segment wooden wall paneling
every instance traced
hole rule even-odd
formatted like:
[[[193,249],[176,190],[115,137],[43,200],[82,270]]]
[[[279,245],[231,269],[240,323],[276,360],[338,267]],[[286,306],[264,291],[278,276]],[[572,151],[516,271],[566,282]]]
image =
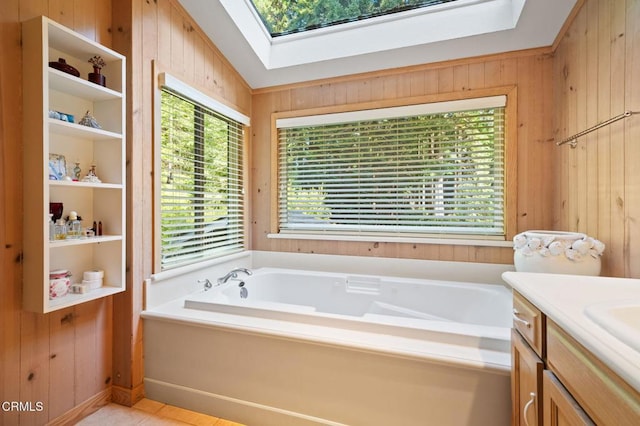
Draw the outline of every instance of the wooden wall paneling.
[[[640,173],[638,169],[638,159],[640,159],[640,121],[640,115],[636,115],[624,121],[626,147],[624,169],[625,167],[625,228],[624,241],[625,255],[624,276],[640,278],[640,229]],[[640,53],[640,2],[629,0],[627,4],[626,19],[626,65],[625,69],[626,93],[625,105],[628,110],[640,112]]]
[[[501,61],[497,59],[493,59],[483,63],[484,67],[484,81],[485,87],[489,87],[502,85],[501,71],[502,67]]]
[[[118,29],[112,27],[112,22],[111,18],[112,10],[112,0],[96,0],[95,10],[96,42],[106,46],[112,46],[112,33]]]
[[[17,12],[19,8],[19,15],[18,20],[14,21],[12,20],[9,22],[22,22],[29,19],[39,16],[44,15],[48,15],[48,0],[12,0],[6,4],[14,3]],[[9,17],[12,15],[2,15]]]
[[[155,101],[154,84],[155,73],[154,62],[159,55],[161,48],[157,43],[159,30],[158,19],[159,6],[155,3],[137,2],[133,10],[132,23],[141,22],[140,31],[135,34],[139,44],[132,43],[132,59],[136,61],[132,74],[137,79],[132,82],[142,105],[149,106],[141,109],[137,122],[132,123],[132,137],[139,142],[138,161],[134,162],[140,169],[139,181],[142,198],[139,202],[138,215],[141,221],[141,231],[135,237],[140,239],[139,243],[142,247],[142,254],[138,259],[136,273],[132,278],[136,290],[132,295],[132,308],[131,329],[133,333],[133,347],[131,364],[132,396],[131,403],[135,403],[142,395],[144,377],[143,340],[143,324],[140,314],[143,308],[143,282],[153,271],[154,260],[152,256],[154,240],[153,214],[154,202],[152,189],[154,185],[154,125],[154,115],[153,106]],[[192,25],[190,34],[195,34]]]
[[[612,239],[611,230],[611,184],[610,155],[611,151],[610,140],[611,127],[607,126],[597,131],[598,141],[598,165],[597,169],[598,175],[598,230],[596,237],[609,245]],[[597,1],[599,7],[598,36],[598,53],[599,57],[598,64],[598,123],[611,118],[611,100],[610,95],[611,73],[610,53],[611,49],[610,42],[610,1]],[[607,276],[611,271],[610,267],[611,253],[609,246],[603,258],[603,273]]]
[[[518,76],[518,68],[517,64],[519,58],[515,57],[509,57],[509,58],[501,60],[501,77],[500,75],[502,85],[515,85],[519,83]],[[525,78],[530,77],[530,71],[525,75],[521,75]]]
[[[424,94],[433,94],[438,93],[439,87],[439,73],[437,69],[429,69],[424,71],[424,75],[425,87]]]
[[[184,45],[183,60],[185,71],[185,78],[192,82],[196,83],[195,74],[195,43],[198,36],[195,31],[195,29],[189,21],[187,17],[183,16],[183,20]]]
[[[134,348],[138,330],[134,327],[137,295],[141,291],[143,270],[143,257],[144,243],[142,231],[144,222],[143,207],[144,192],[142,187],[143,159],[141,135],[136,133],[141,126],[136,125],[142,120],[141,96],[142,84],[141,76],[142,68],[135,62],[140,60],[139,54],[142,47],[141,9],[143,1],[113,0],[113,8],[119,11],[113,15],[114,27],[118,28],[113,37],[114,47],[127,57],[127,115],[126,132],[127,138],[126,153],[127,161],[126,176],[128,189],[127,194],[127,269],[126,273],[127,287],[125,292],[115,295],[113,299],[113,326],[112,397],[114,401],[123,405],[133,405],[136,401],[135,384],[133,380],[133,371],[135,367]]]
[[[625,173],[624,169],[625,159],[624,121],[619,121],[610,125],[611,193],[610,205],[611,213],[611,239],[609,245],[609,252],[610,256],[609,263],[610,270],[617,276],[621,276],[624,272],[624,263],[625,251],[624,244],[625,214],[624,199]],[[611,46],[610,63],[615,64],[625,64],[626,44],[626,32],[625,23],[626,1],[621,1],[612,1],[610,34]],[[619,115],[625,111],[625,66],[612,66],[611,71],[611,116]]]
[[[75,0],[49,0],[49,10],[47,16],[51,18],[57,22],[67,27],[75,30],[74,26],[75,4]]]
[[[224,82],[224,63],[221,59],[216,53],[217,52],[213,52],[213,73],[214,93],[218,96],[224,98],[225,93]]]
[[[446,93],[454,91],[454,73],[452,67],[440,68],[438,74],[438,93]]]
[[[134,22],[141,22],[141,32],[135,35],[141,40],[141,49],[138,53],[141,59],[134,74],[142,86],[140,90],[141,104],[150,106],[141,110],[140,117],[132,131],[140,137],[140,157],[143,162],[143,167],[141,176],[142,186],[141,191],[143,196],[142,201],[143,206],[142,213],[142,251],[148,255],[140,257],[142,264],[141,274],[138,279],[146,279],[153,270],[154,260],[149,254],[154,252],[153,224],[154,220],[153,215],[154,203],[152,192],[154,185],[153,176],[155,129],[153,124],[155,118],[153,108],[155,100],[155,93],[151,89],[156,86],[152,80],[155,75],[155,62],[159,56],[161,48],[157,42],[160,30],[159,25],[159,7],[157,3],[150,3],[142,2],[142,7],[134,9],[134,14],[140,18],[134,18]],[[142,339],[142,330],[137,335],[137,339]],[[141,371],[138,380],[142,380]],[[137,295],[142,298],[142,293]]]
[[[527,148],[519,150],[520,156],[517,161],[517,168],[516,172],[517,180],[517,184],[523,187],[532,188],[528,191],[518,191],[517,196],[517,229],[525,230],[532,229],[529,225],[529,218],[534,219],[534,213],[529,211],[537,202],[539,194],[535,182],[540,180],[540,173],[535,172],[540,165],[537,160],[535,150],[533,149],[535,141],[531,140],[529,129],[536,124],[531,121],[535,121],[532,105],[533,102],[519,101],[517,109],[518,118],[517,125],[517,142],[518,147]],[[531,95],[539,89],[535,86],[535,79],[532,79],[525,84],[520,84],[518,88],[520,96],[523,100],[532,99]],[[531,70],[533,66],[533,62],[532,58],[528,57],[518,61],[519,68],[523,73],[527,70]]]
[[[172,33],[171,28],[172,22],[171,5],[169,0],[159,0],[157,3],[157,30],[158,54],[157,58],[160,64],[167,67],[171,65],[172,51],[171,47],[172,43]]]
[[[370,81],[369,88],[370,86],[371,100],[374,101],[379,101],[384,99],[385,91],[385,84],[384,77],[378,76]]]
[[[541,119],[538,123],[542,136],[538,142],[541,144],[541,173],[548,178],[543,180],[538,180],[539,193],[544,195],[544,200],[535,206],[534,212],[539,219],[537,225],[549,229],[553,229],[553,212],[555,208],[553,197],[553,191],[548,189],[557,185],[554,174],[554,169],[560,164],[558,160],[558,151],[553,136],[554,100],[552,96],[543,96],[541,101],[537,102]],[[544,55],[544,59],[540,59],[541,64],[542,82],[542,93],[553,93],[553,57],[549,55]]]
[[[598,123],[598,105],[597,101],[598,87],[598,2],[588,2],[582,11],[587,17],[585,42],[587,46],[584,66],[586,74],[587,94],[585,102],[587,128]],[[598,235],[598,197],[598,175],[597,171],[598,161],[598,152],[597,133],[589,133],[583,140],[583,145],[587,151],[585,169],[587,194],[586,195],[586,234],[594,236]]]
[[[213,50],[204,48],[204,76],[205,82],[204,87],[213,93],[215,93],[214,63],[215,56]]]
[[[95,363],[96,367],[97,384],[102,394],[108,393],[110,400],[111,394],[113,359],[113,329],[114,325],[113,318],[113,298],[106,298],[101,300],[101,306],[96,308],[96,356]]]
[[[101,307],[99,301],[93,301],[78,305],[74,308],[73,315],[73,323],[75,328],[74,345],[74,359],[76,360],[73,374],[75,375],[73,396],[74,396],[73,404],[78,405],[100,392],[101,388],[99,384],[99,372],[102,370],[95,364],[98,357],[98,349],[97,342],[98,338],[104,331],[97,328],[99,322],[96,319],[94,313]]]
[[[171,36],[170,52],[171,60],[171,70],[178,75],[184,77],[186,67],[184,61],[185,32],[184,25],[185,25],[183,16],[173,3],[171,3],[171,25],[169,29]]]
[[[20,355],[19,366],[19,381],[9,384],[19,393],[19,397],[2,399],[5,401],[39,401],[43,403],[44,410],[40,412],[3,413],[0,419],[7,417],[7,425],[13,424],[30,425],[39,425],[47,423],[49,419],[49,371],[50,356],[49,337],[50,331],[49,316],[25,311],[21,313],[20,330],[20,342],[18,346]]]
[[[636,77],[639,71],[637,55],[639,35],[636,22],[638,17],[637,2],[632,0],[586,0],[567,28],[567,32],[558,43],[555,60],[554,75],[556,82],[554,92],[557,119],[558,137],[565,137],[574,131],[570,123],[575,122],[576,131],[580,131],[635,107],[640,103]],[[554,224],[558,228],[585,232],[603,241],[607,247],[603,256],[603,275],[618,276],[638,276],[638,270],[633,270],[631,253],[638,254],[638,239],[631,237],[630,230],[634,229],[634,236],[638,236],[635,219],[638,215],[638,184],[640,171],[632,163],[638,156],[637,143],[636,116],[612,124],[581,138],[576,149],[562,149],[555,170],[556,179],[559,183],[555,200],[559,203]],[[565,85],[560,83],[567,73],[570,81]],[[576,97],[569,91],[573,83],[577,91]]]
[[[552,228],[552,209],[553,203],[552,192],[553,170],[559,151],[553,142],[552,128],[548,123],[553,123],[553,102],[551,97],[537,96],[537,92],[552,93],[553,87],[551,75],[553,71],[552,60],[548,55],[536,56],[527,61],[522,59],[519,64],[519,74],[525,72],[522,65],[529,64],[531,74],[527,84],[519,85],[519,98],[528,99],[528,113],[523,115],[520,107],[518,112],[519,124],[518,132],[526,132],[529,143],[527,150],[531,155],[525,159],[521,154],[518,163],[519,168],[526,162],[529,173],[525,175],[518,173],[518,179],[527,179],[529,183],[519,182],[519,187],[529,187],[531,196],[526,199],[526,209],[518,208],[519,212],[517,229],[524,230],[542,227],[548,229]],[[520,89],[527,90],[526,96]],[[526,102],[519,102],[520,106]],[[524,146],[519,142],[519,147]]]
[[[74,2],[74,20],[73,24],[75,31],[85,36],[90,39],[95,40],[97,35],[96,9],[96,3],[100,0],[85,0]]]
[[[409,83],[409,96],[417,96],[421,95],[425,93],[425,73],[422,71],[413,71],[407,75],[407,80]]]
[[[20,69],[10,61],[1,61],[0,66],[0,166],[3,170],[0,174],[0,240],[2,279],[0,279],[0,316],[1,320],[0,335],[0,397],[2,401],[19,400],[22,391],[20,378],[21,352],[20,348],[21,342],[21,298],[20,285],[21,279],[20,254],[22,250],[22,224],[20,218],[20,209],[15,207],[22,205],[22,181],[13,177],[22,174],[21,144],[14,142],[21,140],[21,126],[15,126],[21,121],[20,109],[15,105],[21,105],[20,96]],[[0,49],[6,57],[20,57],[19,0],[7,0],[0,3]],[[0,425],[13,425],[19,421],[19,413],[11,412],[0,415]]]
[[[48,412],[50,421],[72,409],[75,404],[75,370],[76,366],[75,349],[75,320],[74,308],[68,308],[49,313],[50,338],[49,342],[50,348],[49,397]]]
[[[469,64],[468,71],[468,85],[467,89],[472,90],[483,88],[485,87],[485,64],[480,62],[481,63],[475,63]]]
[[[140,195],[139,199],[131,200],[131,213],[134,217],[133,222],[138,228],[131,230],[134,248],[130,268],[132,272],[129,284],[130,292],[129,297],[130,315],[126,320],[129,327],[129,355],[123,360],[130,362],[126,369],[129,397],[127,405],[136,403],[144,397],[142,344],[143,336],[141,313],[143,306],[144,280],[152,274],[153,232],[153,203],[152,194],[153,152],[152,77],[152,59],[157,53],[155,40],[157,33],[157,4],[140,0],[132,2],[131,13],[131,40],[129,61],[131,61],[130,83],[132,99],[128,110],[132,113],[131,121],[128,125],[132,155],[129,166],[132,170],[134,192]],[[114,346],[120,341],[114,338]]]
[[[204,41],[201,35],[197,32],[193,32],[193,44],[194,50],[193,71],[194,73],[193,78],[195,83],[202,87],[206,87],[205,80],[205,48]]]
[[[469,65],[460,65],[453,67],[453,91],[464,91],[469,89]]]
[[[553,67],[554,82],[553,86],[554,98],[553,110],[554,124],[553,130],[554,142],[562,140],[566,134],[563,111],[565,102],[567,98],[564,94],[565,83],[565,53],[564,44],[561,44],[556,51]],[[567,221],[565,215],[567,185],[562,184],[567,180],[566,160],[567,152],[566,146],[565,149],[555,149],[556,163],[564,165],[554,170],[554,179],[561,184],[553,187],[553,197],[555,209],[553,209],[553,229],[563,229]]]
[[[565,85],[563,92],[565,96],[565,103],[563,106],[565,109],[566,125],[563,138],[583,130],[578,127],[577,121],[578,111],[578,99],[577,95],[578,75],[580,71],[580,67],[578,64],[578,41],[580,37],[577,26],[573,25],[569,31],[568,36],[565,40],[568,45],[565,67],[566,72]],[[578,171],[577,163],[579,148],[572,149],[564,145],[567,161],[565,167],[568,175],[567,179],[573,183],[572,187],[567,191],[566,206],[567,226],[572,230],[576,230],[579,222],[577,205]]]
[[[575,79],[576,119],[576,132],[586,129],[590,126],[587,120],[587,113],[586,109],[587,101],[587,56],[588,46],[584,35],[587,31],[587,15],[585,10],[583,13],[579,13],[573,23],[574,33],[577,40],[575,46],[576,55],[572,70]],[[574,229],[580,232],[586,232],[586,228],[588,220],[587,195],[589,191],[587,184],[588,182],[587,155],[589,148],[586,139],[582,139],[577,148],[573,150],[576,163],[574,180],[576,197],[575,204],[575,225]],[[558,147],[561,149],[567,147]]]

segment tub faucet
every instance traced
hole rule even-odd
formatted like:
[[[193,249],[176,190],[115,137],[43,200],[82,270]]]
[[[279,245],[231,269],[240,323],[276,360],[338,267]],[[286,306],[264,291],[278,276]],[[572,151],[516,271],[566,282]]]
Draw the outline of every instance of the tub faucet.
[[[219,278],[218,279],[217,281],[218,285],[224,284],[230,279],[234,278],[238,278],[238,273],[240,272],[244,273],[248,275],[252,275],[252,273],[249,269],[243,268],[235,268],[224,276]]]

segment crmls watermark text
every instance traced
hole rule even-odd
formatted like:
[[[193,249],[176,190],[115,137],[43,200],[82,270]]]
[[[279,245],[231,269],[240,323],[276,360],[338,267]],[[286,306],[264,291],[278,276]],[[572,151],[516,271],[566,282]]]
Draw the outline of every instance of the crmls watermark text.
[[[29,401],[3,401],[0,407],[3,412],[40,412],[44,410],[44,403],[40,401],[35,402]]]

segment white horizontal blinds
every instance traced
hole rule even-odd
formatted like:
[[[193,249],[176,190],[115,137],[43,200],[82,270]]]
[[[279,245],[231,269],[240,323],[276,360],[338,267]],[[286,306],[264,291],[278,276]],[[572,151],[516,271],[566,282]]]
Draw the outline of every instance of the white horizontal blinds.
[[[381,110],[376,110],[377,119],[295,126],[291,121],[283,123],[289,127],[279,128],[279,211],[281,231],[322,231],[504,235],[504,99],[501,106],[459,111],[379,118]]]
[[[244,241],[243,233],[242,158],[243,126],[237,122],[165,88],[161,92],[161,164],[160,193],[161,239],[161,265],[163,270],[243,249]]]

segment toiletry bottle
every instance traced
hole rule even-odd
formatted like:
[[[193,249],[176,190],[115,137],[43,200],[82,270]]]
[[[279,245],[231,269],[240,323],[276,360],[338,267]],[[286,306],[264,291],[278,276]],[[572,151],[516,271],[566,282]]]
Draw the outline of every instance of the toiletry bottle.
[[[49,214],[48,224],[49,230],[49,240],[51,241],[55,240],[55,224],[53,221],[53,214]]]
[[[66,239],[67,229],[65,222],[63,219],[58,219],[58,220],[55,225],[55,240],[62,240]]]
[[[81,238],[82,234],[82,228],[80,219],[75,211],[71,211],[69,215],[69,221],[67,225],[67,238],[78,239],[76,238]]]

